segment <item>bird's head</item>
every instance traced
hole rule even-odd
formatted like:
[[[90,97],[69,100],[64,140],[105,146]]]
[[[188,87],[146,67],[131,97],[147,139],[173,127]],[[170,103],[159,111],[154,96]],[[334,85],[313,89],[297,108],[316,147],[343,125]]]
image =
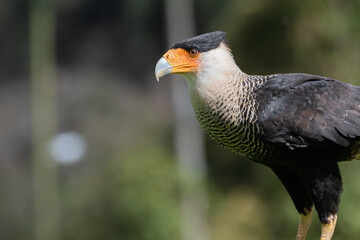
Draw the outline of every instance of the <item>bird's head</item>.
[[[229,48],[225,41],[225,32],[218,31],[214,32],[203,34],[177,43],[171,46],[169,50],[163,55],[157,63],[155,69],[155,73],[157,80],[161,77],[171,74],[182,74],[186,79],[196,81],[200,79],[209,79],[210,75],[213,78],[218,75],[222,75],[230,72],[237,68]]]

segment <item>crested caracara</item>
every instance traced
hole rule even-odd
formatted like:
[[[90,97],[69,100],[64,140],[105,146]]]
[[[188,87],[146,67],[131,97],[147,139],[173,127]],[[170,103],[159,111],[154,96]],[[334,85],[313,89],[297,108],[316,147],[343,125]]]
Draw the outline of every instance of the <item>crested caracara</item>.
[[[338,207],[342,190],[342,181],[338,166],[338,162],[356,159],[359,150],[360,130],[360,88],[325,77],[300,73],[290,74],[276,74],[264,76],[246,74],[236,65],[228,45],[225,41],[225,33],[218,31],[190,38],[175,44],[161,57],[156,66],[155,73],[157,79],[168,74],[180,74],[184,76],[188,84],[192,105],[198,120],[208,134],[223,147],[237,154],[241,154],[254,161],[269,166],[284,185],[300,215],[300,220],[296,240],[304,240],[311,222],[314,206],[321,222],[321,240],[331,240],[336,224]]]

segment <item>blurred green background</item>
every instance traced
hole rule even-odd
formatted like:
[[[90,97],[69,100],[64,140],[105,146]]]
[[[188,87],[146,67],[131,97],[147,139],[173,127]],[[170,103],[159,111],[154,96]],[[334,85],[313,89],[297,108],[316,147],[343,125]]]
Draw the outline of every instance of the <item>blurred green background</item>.
[[[157,84],[154,74],[155,63],[168,48],[166,8],[162,0],[65,0],[53,2],[49,0],[1,1],[0,14],[0,214],[0,239],[129,240],[228,240],[295,239],[299,217],[282,185],[268,169],[225,151],[205,135],[206,172],[201,187],[207,198],[203,202],[205,213],[201,232],[191,238],[185,236],[182,192],[186,184],[179,174],[174,138],[175,119],[171,102],[171,81],[185,81],[181,78],[163,79]],[[323,75],[360,86],[360,0],[309,0],[297,1],[275,0],[191,0],[195,22],[193,27],[198,34],[218,30],[225,31],[237,63],[244,72],[254,74],[301,72]],[[360,234],[360,162],[341,163],[344,183],[344,192],[334,239],[357,239]],[[79,154],[77,162],[57,163],[49,154],[57,133],[75,133],[78,141],[66,140],[64,148],[59,148],[66,153],[83,150],[85,155]],[[317,239],[321,230],[316,215],[308,239]],[[181,17],[173,21],[184,21]]]

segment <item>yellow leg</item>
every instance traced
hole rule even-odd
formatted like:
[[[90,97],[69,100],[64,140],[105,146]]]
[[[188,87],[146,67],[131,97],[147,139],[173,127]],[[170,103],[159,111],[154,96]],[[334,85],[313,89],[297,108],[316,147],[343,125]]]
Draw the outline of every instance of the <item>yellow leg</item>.
[[[313,208],[310,209],[312,210],[310,210],[304,214],[300,214],[300,222],[299,224],[297,233],[296,240],[305,240],[306,238],[307,233],[312,221],[313,213]]]
[[[337,219],[337,215],[336,214],[334,215],[330,215],[329,219],[328,217],[329,222],[327,223],[323,223],[321,226],[321,239],[319,240],[331,240],[332,237],[335,229]]]

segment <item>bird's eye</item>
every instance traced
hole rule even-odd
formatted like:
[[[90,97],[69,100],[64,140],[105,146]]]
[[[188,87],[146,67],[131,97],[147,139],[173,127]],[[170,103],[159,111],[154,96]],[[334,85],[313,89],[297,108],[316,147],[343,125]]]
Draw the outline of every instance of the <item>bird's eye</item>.
[[[194,58],[195,57],[198,55],[198,51],[195,49],[191,49],[189,52],[189,56]]]

